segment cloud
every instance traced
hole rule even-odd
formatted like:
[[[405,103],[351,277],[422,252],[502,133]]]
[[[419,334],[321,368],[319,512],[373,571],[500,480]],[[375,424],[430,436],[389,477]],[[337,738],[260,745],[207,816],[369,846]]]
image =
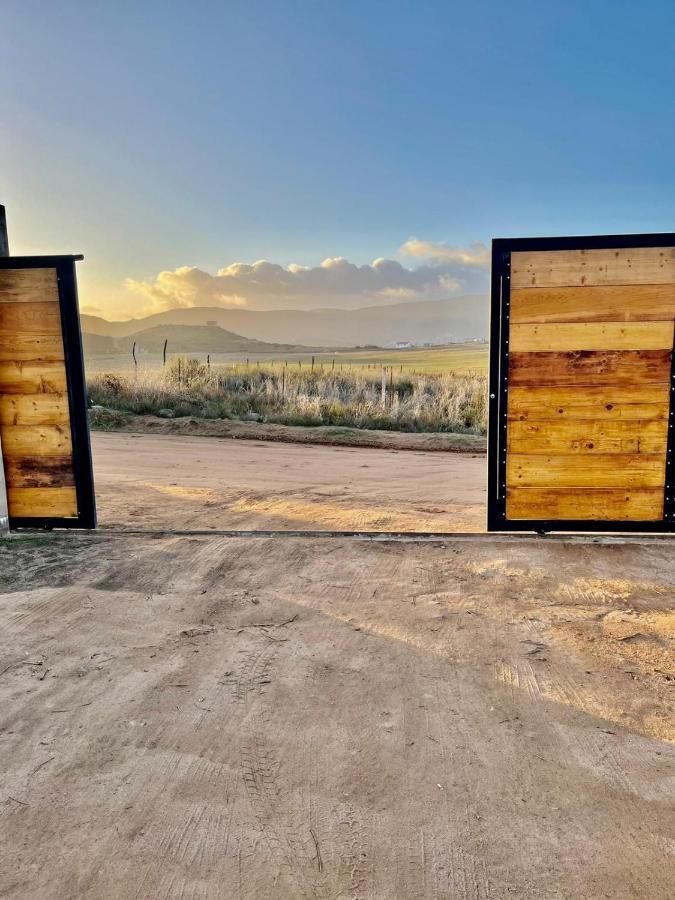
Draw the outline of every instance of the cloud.
[[[425,258],[440,263],[453,263],[462,267],[482,269],[488,270],[490,266],[490,257],[489,248],[481,242],[475,242],[467,248],[460,248],[452,247],[444,243],[437,243],[419,240],[413,237],[402,245],[399,252],[403,255],[418,258]]]
[[[340,256],[326,258],[316,267],[294,264],[283,266],[263,259],[253,263],[234,262],[220,269],[213,275],[196,267],[184,266],[171,271],[163,271],[150,281],[126,280],[126,288],[145,299],[145,308],[135,310],[136,315],[180,307],[207,306],[234,307],[246,306],[253,309],[299,309],[337,307],[345,308],[429,299],[441,299],[464,292],[486,290],[483,257],[488,250],[477,243],[464,251],[411,238],[400,250],[407,255],[427,258],[425,263],[408,268],[396,259],[378,258],[365,265],[357,265]]]

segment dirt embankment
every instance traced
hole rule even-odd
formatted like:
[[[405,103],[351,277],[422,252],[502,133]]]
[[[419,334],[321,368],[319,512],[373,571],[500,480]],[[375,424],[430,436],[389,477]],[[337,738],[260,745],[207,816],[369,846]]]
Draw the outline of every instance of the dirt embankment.
[[[334,426],[294,426],[257,422],[247,422],[217,419],[213,420],[184,417],[169,419],[153,416],[137,416],[124,414],[114,411],[95,411],[91,413],[92,428],[96,430],[211,437],[307,444],[380,448],[386,449],[471,453],[486,453],[486,438],[482,435],[454,433],[408,433],[383,431]]]

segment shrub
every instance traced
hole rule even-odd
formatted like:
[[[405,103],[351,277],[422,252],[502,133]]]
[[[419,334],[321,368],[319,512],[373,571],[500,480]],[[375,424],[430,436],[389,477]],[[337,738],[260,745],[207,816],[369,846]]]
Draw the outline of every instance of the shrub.
[[[407,431],[486,433],[487,379],[483,374],[405,375],[387,384],[386,404],[382,403],[380,373],[364,374],[363,369],[337,373],[276,367],[248,369],[219,366],[208,367],[198,361],[181,357],[170,361],[165,370],[138,373],[138,377],[115,374],[93,375],[88,381],[91,403],[128,413],[153,414],[162,408],[171,409],[176,416],[238,419],[255,412],[269,422],[303,425],[325,425]]]

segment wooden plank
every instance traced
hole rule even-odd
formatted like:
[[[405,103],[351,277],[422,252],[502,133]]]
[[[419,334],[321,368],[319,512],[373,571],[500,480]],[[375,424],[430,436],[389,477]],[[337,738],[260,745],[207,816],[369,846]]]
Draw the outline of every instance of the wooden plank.
[[[614,454],[665,454],[667,445],[668,422],[665,418],[646,422],[639,420],[595,422],[590,420],[514,421],[509,423],[507,433],[507,444],[509,453],[524,454]]]
[[[507,487],[580,487],[663,488],[665,481],[665,454],[610,454],[602,455],[582,454],[558,455],[508,453],[506,467]]]
[[[656,248],[605,249],[515,252],[511,254],[511,288],[516,289],[535,286],[542,287],[546,286],[652,284],[675,283],[675,247]]]
[[[78,512],[75,487],[57,487],[43,488],[21,487],[9,487],[8,494],[9,515],[15,517],[60,517],[75,518]]]
[[[561,322],[593,322],[610,321],[619,322],[662,321],[675,318],[675,284],[648,285],[611,285],[572,287],[542,287],[515,289],[511,291],[510,304],[510,324]]]
[[[555,520],[575,520],[604,521],[608,520],[627,521],[657,521],[663,519],[664,493],[662,488],[631,490],[597,488],[511,488],[507,490],[506,509],[508,519]]]
[[[664,420],[668,418],[670,387],[668,382],[660,384],[649,384],[637,387],[628,386],[584,387],[510,387],[508,394],[508,420],[531,421],[558,419],[610,421],[615,420]]]
[[[0,269],[0,303],[33,302],[51,301],[55,303],[59,302],[57,277],[55,268],[32,268],[20,269]]]
[[[548,352],[555,351],[564,352],[586,350],[655,350],[662,349],[671,350],[673,345],[673,320],[658,322],[619,323],[592,323],[518,324],[510,326],[509,347],[511,352]]]
[[[44,361],[55,362],[64,360],[64,350],[61,332],[50,334],[31,334],[15,331],[0,332],[0,362],[23,361]]]
[[[3,456],[7,458],[63,456],[72,454],[72,445],[70,427],[62,425],[48,426],[28,425],[7,425],[2,427],[1,433]]]
[[[35,394],[0,394],[0,425],[56,425],[69,423],[69,406],[67,394],[62,393],[39,393]]]
[[[18,361],[0,361],[0,393],[23,394],[48,393],[65,393],[67,389],[65,366],[64,362]]]
[[[0,301],[0,335],[10,332],[45,334],[61,334],[62,328],[59,304],[51,301],[32,301],[21,303],[4,303]]]
[[[538,386],[546,385],[567,386],[577,385],[614,386],[624,385],[631,386],[666,383],[670,381],[670,361],[671,351],[666,350],[609,351],[533,352],[514,352],[509,354],[509,385],[521,386],[525,385]]]
[[[60,457],[42,457],[10,458],[5,461],[5,472],[8,485],[12,487],[61,487],[74,486],[75,482],[72,457],[68,455]]]

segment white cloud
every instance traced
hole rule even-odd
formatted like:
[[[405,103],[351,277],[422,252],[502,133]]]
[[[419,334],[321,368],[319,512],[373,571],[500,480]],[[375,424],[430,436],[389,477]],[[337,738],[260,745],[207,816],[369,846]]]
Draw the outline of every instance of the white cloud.
[[[405,255],[427,259],[416,267],[407,267],[395,259],[378,258],[368,265],[357,265],[342,257],[330,257],[313,267],[295,264],[286,267],[264,260],[251,263],[234,262],[220,269],[213,275],[195,267],[184,266],[171,271],[163,271],[150,281],[126,280],[126,288],[145,299],[145,307],[135,310],[136,316],[177,307],[212,306],[230,307],[245,306],[256,309],[303,309],[335,306],[350,308],[372,304],[444,298],[468,291],[486,292],[487,286],[484,273],[487,250],[483,245],[475,244],[465,250],[411,239],[400,249]]]
[[[481,242],[475,242],[467,248],[452,247],[444,243],[437,243],[419,240],[413,237],[404,243],[400,249],[400,253],[406,256],[428,259],[440,263],[453,263],[459,266],[489,270],[490,262],[489,248]]]

